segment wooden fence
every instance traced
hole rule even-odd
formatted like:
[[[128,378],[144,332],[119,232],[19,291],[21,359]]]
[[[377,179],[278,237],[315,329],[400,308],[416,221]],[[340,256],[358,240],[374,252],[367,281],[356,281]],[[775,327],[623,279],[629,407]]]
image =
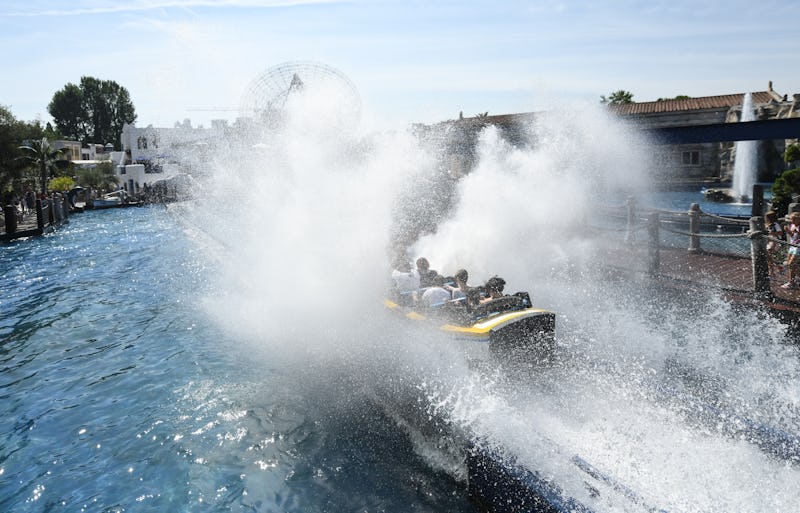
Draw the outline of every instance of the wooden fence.
[[[35,203],[35,225],[31,219],[25,219],[14,205],[7,205],[3,207],[4,226],[5,230],[0,236],[0,240],[7,241],[25,237],[37,236],[52,231],[58,226],[68,221],[69,213],[69,204],[65,195],[55,193],[52,198],[37,199]]]

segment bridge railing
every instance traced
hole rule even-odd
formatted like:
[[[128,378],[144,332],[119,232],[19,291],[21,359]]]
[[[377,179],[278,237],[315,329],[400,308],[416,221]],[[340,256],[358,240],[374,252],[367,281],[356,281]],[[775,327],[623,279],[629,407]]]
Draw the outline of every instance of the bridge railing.
[[[778,285],[788,280],[788,274],[783,274],[780,269],[791,244],[783,240],[767,237],[762,217],[742,218],[720,216],[702,211],[698,204],[691,204],[686,212],[638,208],[634,200],[629,200],[623,206],[596,206],[595,211],[600,213],[590,223],[604,252],[602,256],[605,265],[693,282],[714,283],[723,288],[752,293],[758,296],[771,296],[773,292],[787,295]],[[767,245],[771,240],[775,248],[768,252]]]

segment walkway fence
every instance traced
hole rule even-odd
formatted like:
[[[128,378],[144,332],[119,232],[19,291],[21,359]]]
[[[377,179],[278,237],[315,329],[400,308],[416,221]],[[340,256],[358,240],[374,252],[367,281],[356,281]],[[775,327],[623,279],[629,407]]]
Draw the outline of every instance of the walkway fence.
[[[604,265],[697,283],[701,283],[735,291],[752,293],[756,299],[772,299],[776,297],[800,302],[800,293],[792,289],[785,289],[779,286],[788,281],[788,275],[783,273],[778,264],[770,277],[770,258],[777,264],[783,263],[789,247],[794,245],[784,240],[770,237],[765,230],[763,217],[740,218],[719,216],[702,211],[695,202],[684,212],[639,208],[632,197],[622,206],[596,206],[591,224],[599,241]],[[775,249],[770,256],[767,250],[768,241],[775,242]]]
[[[69,209],[69,204],[66,196],[56,192],[52,198],[37,199],[35,203],[35,224],[32,217],[25,217],[14,205],[7,205],[3,207],[3,220],[4,232],[0,233],[0,240],[7,241],[24,237],[37,236],[52,231],[58,226],[68,221]],[[31,216],[30,212],[26,215]]]

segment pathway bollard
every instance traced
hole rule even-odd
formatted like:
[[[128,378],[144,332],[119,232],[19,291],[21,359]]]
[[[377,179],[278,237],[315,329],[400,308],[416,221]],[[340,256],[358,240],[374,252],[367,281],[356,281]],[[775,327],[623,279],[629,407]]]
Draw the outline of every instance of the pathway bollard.
[[[44,226],[45,224],[43,208],[43,203],[41,199],[36,199],[35,203],[35,207],[37,219],[37,228],[40,233],[44,233]]]
[[[750,229],[752,270],[753,274],[754,294],[756,299],[763,300],[771,299],[772,293],[770,285],[768,263],[768,256],[766,247],[767,242],[763,235],[766,234],[764,227],[764,219],[760,216],[755,216],[750,218],[749,225]]]
[[[70,210],[68,198],[66,194],[62,194],[62,207],[64,216],[63,216],[66,221],[69,218]]]
[[[44,202],[46,205],[48,216],[48,226],[52,227],[55,223],[55,215],[53,207],[54,203],[51,199],[45,199]]]
[[[5,229],[7,234],[12,234],[16,233],[17,229],[17,219],[16,210],[15,206],[11,205],[5,205],[3,208],[3,212],[5,220]]]
[[[660,272],[660,252],[659,248],[660,244],[659,235],[659,214],[656,212],[651,214],[650,218],[648,220],[648,232],[649,236],[648,253],[648,274],[655,275]]]
[[[699,204],[695,203],[692,203],[688,212],[689,220],[690,242],[688,251],[693,253],[701,251],[700,244],[700,239],[699,235],[700,231],[700,216],[701,214]]]
[[[62,204],[60,200],[60,196],[57,192],[53,197],[52,201],[54,213],[54,224],[60,225],[64,218]]]
[[[751,212],[751,216],[761,216],[765,213],[764,206],[764,193],[763,186],[758,184],[753,185],[752,201]]]

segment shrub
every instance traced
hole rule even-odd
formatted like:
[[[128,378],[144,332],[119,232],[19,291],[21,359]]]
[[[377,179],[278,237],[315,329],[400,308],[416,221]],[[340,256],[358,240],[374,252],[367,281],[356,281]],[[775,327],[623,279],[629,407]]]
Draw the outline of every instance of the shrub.
[[[772,187],[773,198],[772,202],[773,208],[781,217],[787,214],[789,204],[792,202],[792,195],[800,193],[800,168],[796,168],[785,171],[775,181]]]
[[[49,184],[49,189],[55,191],[62,192],[66,192],[72,189],[75,185],[74,181],[71,177],[63,176],[52,179]]]

